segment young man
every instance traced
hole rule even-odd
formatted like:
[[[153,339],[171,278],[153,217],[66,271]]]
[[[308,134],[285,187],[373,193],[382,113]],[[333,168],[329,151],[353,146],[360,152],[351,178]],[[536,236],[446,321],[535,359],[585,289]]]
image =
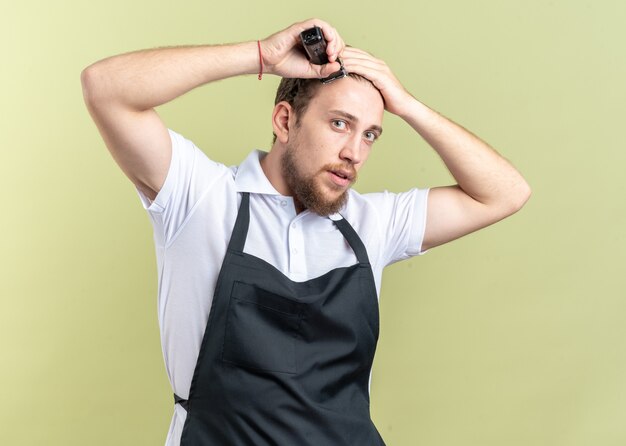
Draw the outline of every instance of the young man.
[[[293,25],[261,41],[230,45],[165,48],[121,55],[98,62],[82,71],[82,83],[87,106],[115,160],[135,185],[154,225],[159,277],[159,318],[165,363],[177,403],[166,445],[333,445],[385,445],[370,419],[368,381],[378,336],[378,296],[383,267],[492,224],[519,210],[529,197],[529,187],[514,167],[478,138],[422,104],[404,89],[385,63],[356,48],[346,47],[336,30],[327,23],[312,19]],[[269,153],[253,151],[239,167],[228,168],[207,158],[194,144],[164,126],[153,108],[207,82],[238,75],[256,73],[260,70],[282,77],[272,117],[275,140]],[[458,185],[427,190],[359,195],[350,188],[381,132],[384,109],[401,117],[439,153]],[[299,47],[299,33],[316,25],[323,29],[330,62],[322,67],[310,64]],[[339,56],[350,76],[327,84],[318,81],[340,68]]]

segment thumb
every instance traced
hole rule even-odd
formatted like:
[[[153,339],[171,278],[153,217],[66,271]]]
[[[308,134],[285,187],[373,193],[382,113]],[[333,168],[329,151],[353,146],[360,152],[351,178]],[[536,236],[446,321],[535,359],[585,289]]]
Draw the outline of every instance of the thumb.
[[[319,66],[318,73],[320,78],[325,78],[338,71],[341,69],[341,65],[336,60],[335,62],[324,64],[326,65]]]

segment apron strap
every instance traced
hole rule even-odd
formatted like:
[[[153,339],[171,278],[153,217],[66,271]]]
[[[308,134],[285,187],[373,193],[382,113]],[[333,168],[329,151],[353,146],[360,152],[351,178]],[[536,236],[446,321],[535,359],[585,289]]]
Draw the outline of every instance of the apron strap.
[[[231,235],[231,238],[228,247],[228,251],[234,252],[238,254],[244,253],[243,252],[249,226],[249,192],[243,192],[235,225]]]
[[[180,397],[174,393],[174,398],[175,404],[180,404],[187,412],[188,410],[188,400],[184,399]]]
[[[247,236],[249,225],[250,212],[249,211],[249,192],[242,192],[242,196],[237,217],[228,247],[228,251],[233,252],[238,254],[242,254]],[[359,263],[364,266],[369,266],[369,259],[367,252],[363,243],[358,235],[351,225],[343,218],[340,220],[333,221],[353,250]]]
[[[369,266],[369,260],[366,249],[362,241],[352,226],[343,218],[339,220],[333,220],[333,222],[338,228],[350,246],[353,250],[356,256],[359,263],[363,266]]]

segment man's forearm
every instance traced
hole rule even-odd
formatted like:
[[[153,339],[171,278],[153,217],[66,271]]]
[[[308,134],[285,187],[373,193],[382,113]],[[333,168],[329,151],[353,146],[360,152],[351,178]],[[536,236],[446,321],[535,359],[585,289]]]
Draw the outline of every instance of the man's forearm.
[[[501,206],[505,208],[521,206],[527,200],[530,193],[530,188],[522,176],[513,166],[486,143],[459,125],[446,118],[417,100],[413,99],[405,106],[401,117],[413,127],[434,149],[442,159],[462,190],[472,198],[486,205]]]
[[[259,57],[256,41],[230,45],[173,47],[145,50],[114,56],[95,63],[85,69],[82,74],[82,82],[87,99],[104,102],[116,102],[138,111],[146,110],[166,103],[203,84],[236,75],[256,73],[259,69]]]

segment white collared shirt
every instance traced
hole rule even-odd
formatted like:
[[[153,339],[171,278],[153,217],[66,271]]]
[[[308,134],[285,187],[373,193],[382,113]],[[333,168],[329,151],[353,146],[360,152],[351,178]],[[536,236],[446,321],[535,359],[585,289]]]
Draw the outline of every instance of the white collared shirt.
[[[270,263],[293,281],[305,281],[319,276],[332,269],[356,264],[355,254],[331,220],[343,217],[352,225],[366,247],[379,293],[383,268],[388,264],[419,254],[425,227],[428,189],[415,189],[399,194],[386,192],[362,195],[351,189],[347,203],[338,215],[322,217],[308,211],[296,214],[293,199],[279,194],[266,177],[260,165],[264,152],[254,150],[239,167],[227,167],[211,160],[190,141],[169,129],[172,142],[172,157],[166,180],[153,202],[136,189],[153,225],[158,273],[158,315],[162,347],[167,373],[175,394],[187,399],[210,308],[215,286],[237,214],[241,192],[250,192],[250,225],[244,251]],[[165,445],[172,446],[179,445],[186,412],[177,404]]]

